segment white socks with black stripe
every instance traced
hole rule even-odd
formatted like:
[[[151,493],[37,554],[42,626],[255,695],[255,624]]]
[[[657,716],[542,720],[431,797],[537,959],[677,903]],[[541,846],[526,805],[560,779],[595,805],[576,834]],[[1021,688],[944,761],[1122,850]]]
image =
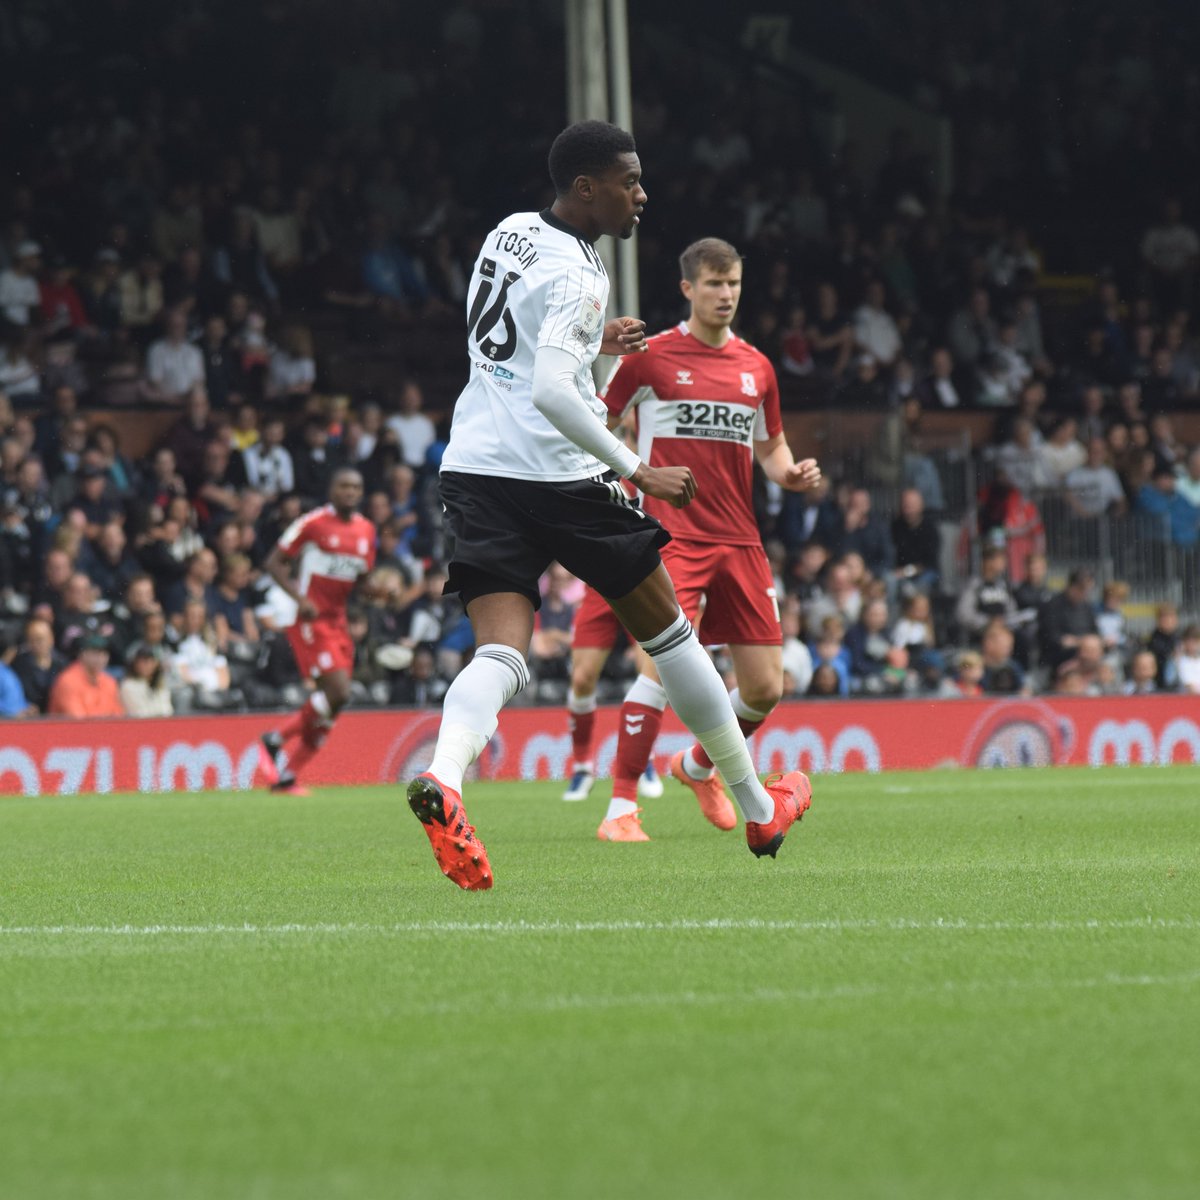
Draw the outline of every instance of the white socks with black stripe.
[[[700,644],[686,616],[680,611],[675,621],[659,635],[640,644],[652,658],[672,708],[697,739],[720,771],[747,821],[767,823],[774,818],[774,804],[757,779],[745,740],[733,711],[728,693],[716,669]]]
[[[529,683],[529,673],[524,657],[514,649],[504,644],[487,644],[477,648],[471,661],[454,680],[444,697],[442,718],[434,756],[429,771],[440,783],[460,794],[466,769],[478,757],[497,728],[499,713],[503,706]]]

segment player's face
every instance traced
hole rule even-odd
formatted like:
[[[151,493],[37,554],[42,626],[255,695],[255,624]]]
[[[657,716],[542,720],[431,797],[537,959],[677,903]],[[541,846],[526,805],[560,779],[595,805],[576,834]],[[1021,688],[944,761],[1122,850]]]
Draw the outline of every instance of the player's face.
[[[702,265],[695,281],[684,280],[681,284],[682,291],[691,304],[692,317],[702,325],[711,328],[728,328],[734,319],[740,298],[742,280],[740,264],[724,270]]]
[[[331,501],[340,515],[347,515],[356,510],[362,498],[363,492],[363,484],[361,478],[356,474],[347,473],[339,476],[334,482],[331,489]]]
[[[601,233],[624,239],[631,237],[648,196],[641,184],[641,165],[636,153],[627,153],[619,156],[616,163],[606,171],[592,179],[593,195],[592,212]]]

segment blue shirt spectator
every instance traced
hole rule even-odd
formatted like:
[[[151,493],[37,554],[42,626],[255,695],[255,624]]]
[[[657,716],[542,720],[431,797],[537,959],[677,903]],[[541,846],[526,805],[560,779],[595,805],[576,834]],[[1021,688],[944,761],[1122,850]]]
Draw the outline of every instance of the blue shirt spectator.
[[[1160,518],[1160,532],[1151,535],[1158,540],[1171,540],[1176,546],[1189,548],[1196,545],[1200,534],[1200,511],[1176,491],[1176,478],[1171,468],[1161,467],[1155,471],[1152,482],[1143,485],[1137,494],[1136,511]]]
[[[7,664],[0,662],[0,717],[9,718],[18,717],[24,714],[28,706],[26,698],[19,678]]]

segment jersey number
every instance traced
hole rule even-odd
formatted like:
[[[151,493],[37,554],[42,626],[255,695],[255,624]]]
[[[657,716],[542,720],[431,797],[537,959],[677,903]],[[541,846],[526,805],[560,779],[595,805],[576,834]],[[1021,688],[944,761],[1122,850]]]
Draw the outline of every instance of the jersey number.
[[[495,298],[491,300],[497,263],[485,257],[481,264],[482,282],[472,301],[468,319],[468,334],[476,339],[482,352],[492,361],[504,361],[512,357],[516,350],[516,333],[513,318],[507,307],[508,292],[512,285],[522,277],[519,272],[509,271],[504,274]],[[490,335],[497,325],[502,323],[506,334],[504,342],[496,342]]]

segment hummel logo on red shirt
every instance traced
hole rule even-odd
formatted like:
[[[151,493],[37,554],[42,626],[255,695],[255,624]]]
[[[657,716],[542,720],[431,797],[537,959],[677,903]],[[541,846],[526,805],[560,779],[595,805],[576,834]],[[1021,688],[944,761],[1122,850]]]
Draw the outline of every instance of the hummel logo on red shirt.
[[[677,384],[683,386],[693,386],[692,372],[689,370],[677,370]]]

